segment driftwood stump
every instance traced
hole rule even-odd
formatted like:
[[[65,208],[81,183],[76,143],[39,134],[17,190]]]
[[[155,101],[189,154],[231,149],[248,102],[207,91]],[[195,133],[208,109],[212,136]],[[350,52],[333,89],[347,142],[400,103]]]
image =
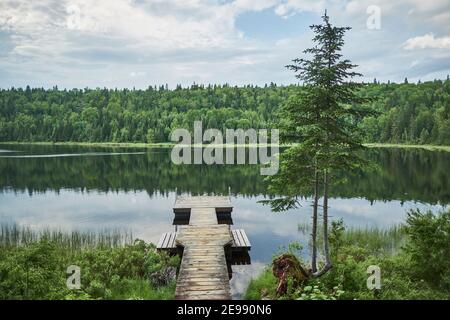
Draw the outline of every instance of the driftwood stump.
[[[296,256],[292,254],[287,253],[281,255],[273,260],[273,266],[272,270],[274,275],[278,280],[278,284],[276,292],[278,296],[286,294],[288,287],[288,280],[291,279],[294,287],[297,287],[309,278],[309,274],[302,266],[300,262]]]

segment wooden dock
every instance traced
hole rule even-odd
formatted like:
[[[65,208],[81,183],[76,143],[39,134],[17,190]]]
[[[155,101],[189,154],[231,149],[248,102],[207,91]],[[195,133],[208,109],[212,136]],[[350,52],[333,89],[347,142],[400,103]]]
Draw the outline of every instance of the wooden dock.
[[[231,214],[232,209],[230,197],[206,196],[197,196],[195,197],[177,197],[174,207],[174,213],[183,216],[187,223],[177,227],[177,231],[163,234],[157,246],[158,250],[173,250],[177,248],[182,248],[182,260],[178,275],[175,295],[175,299],[231,299],[230,285],[229,281],[231,269],[227,260],[226,248],[239,248],[250,249],[250,242],[242,229],[232,230],[228,224],[219,224],[219,216],[226,214]]]

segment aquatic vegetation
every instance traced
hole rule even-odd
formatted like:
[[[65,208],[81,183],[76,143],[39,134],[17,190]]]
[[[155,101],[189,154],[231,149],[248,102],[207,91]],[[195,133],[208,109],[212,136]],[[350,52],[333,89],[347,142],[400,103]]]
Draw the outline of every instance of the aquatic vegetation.
[[[339,233],[339,235],[331,234],[330,242],[337,241],[341,243],[335,243],[335,247],[341,246],[344,244],[351,244],[368,250],[374,254],[393,253],[400,249],[404,243],[406,234],[402,226],[400,225],[393,225],[383,228],[375,226],[359,227],[347,227],[342,220],[332,221],[333,226],[329,232]],[[303,222],[298,225],[299,232],[303,234],[308,234],[310,231],[310,224]],[[319,229],[318,236],[318,243],[322,244],[322,233]]]
[[[0,248],[26,245],[44,238],[57,245],[62,248],[79,249],[93,247],[97,248],[112,247],[118,247],[133,243],[133,236],[131,231],[118,229],[90,230],[84,231],[75,230],[71,231],[56,230],[47,228],[40,230],[34,230],[27,226],[22,226],[15,223],[0,223]]]

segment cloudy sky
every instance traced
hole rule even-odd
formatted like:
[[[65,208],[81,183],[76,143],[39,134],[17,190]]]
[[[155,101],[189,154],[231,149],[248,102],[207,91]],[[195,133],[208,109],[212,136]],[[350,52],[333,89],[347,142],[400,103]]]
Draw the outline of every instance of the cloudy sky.
[[[0,0],[0,87],[4,88],[30,85],[48,87],[134,87],[139,88],[166,83],[173,88],[176,84],[189,85],[193,83],[228,83],[234,85],[274,83],[287,84],[296,82],[292,73],[283,67],[310,45],[311,34],[308,25],[320,22],[320,16],[326,8],[333,24],[353,27],[346,37],[345,55],[357,64],[367,80],[401,81],[406,77],[412,81],[445,78],[450,72],[450,0],[233,0],[9,0]]]

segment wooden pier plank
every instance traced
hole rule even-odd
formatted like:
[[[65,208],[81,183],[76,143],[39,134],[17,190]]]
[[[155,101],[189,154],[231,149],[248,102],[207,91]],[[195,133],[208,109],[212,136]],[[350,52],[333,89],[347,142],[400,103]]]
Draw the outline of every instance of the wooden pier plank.
[[[171,236],[171,233],[167,233],[166,237],[163,243],[162,247],[167,248],[168,246],[169,241]]]
[[[249,241],[247,236],[244,230],[242,229],[238,229],[234,230],[231,230],[232,235],[233,239],[233,247],[239,248],[243,248],[250,249],[251,247],[250,241]]]
[[[181,226],[176,236],[176,243],[181,244],[184,248],[182,260],[178,277],[175,295],[176,299],[231,299],[231,292],[226,261],[224,246],[233,241],[228,226],[218,224],[216,212],[216,207],[232,207],[228,197],[191,197],[189,198],[178,198],[174,208],[190,208],[190,216],[189,225]]]
[[[165,240],[165,238],[167,234],[168,233],[163,233],[157,245],[157,248],[163,248],[163,244]]]
[[[225,246],[230,245],[238,249],[241,248],[250,249],[250,243],[243,229],[230,230],[229,224],[218,224],[218,212],[226,212],[231,213],[232,207],[229,197],[208,196],[194,197],[185,197],[181,196],[176,199],[174,207],[175,214],[187,213],[189,218],[189,225],[179,225],[177,232],[164,233],[158,241],[157,250],[172,250],[180,246],[184,247],[182,259],[177,279],[177,284],[175,294],[175,299],[231,299],[231,292],[229,280],[229,271],[227,265],[227,259],[225,255]]]
[[[244,248],[251,249],[251,244],[244,230],[242,229],[235,229],[231,231],[231,235],[233,240],[232,247],[239,248]],[[176,249],[177,245],[177,232],[171,232],[167,233],[163,233],[159,240],[157,245],[157,249]],[[213,241],[208,240],[203,241],[203,246],[213,245],[217,245],[216,240],[221,242],[225,239],[228,239],[228,235],[223,235],[222,237],[217,236],[217,228],[212,227],[201,231],[202,236],[216,236],[218,237]],[[188,229],[184,231],[184,239],[191,239],[198,238],[199,234],[199,229],[195,229],[191,230]],[[203,252],[203,248],[199,250]],[[201,241],[197,242],[201,244]]]
[[[174,211],[180,209],[199,208],[204,207],[208,208],[221,209],[223,208],[228,209],[232,209],[230,198],[226,196],[192,196],[194,197],[186,196],[178,196],[175,203],[174,207]]]
[[[244,230],[245,229],[239,229],[243,239],[244,239],[244,241],[246,245],[246,247],[251,248],[251,244]]]

